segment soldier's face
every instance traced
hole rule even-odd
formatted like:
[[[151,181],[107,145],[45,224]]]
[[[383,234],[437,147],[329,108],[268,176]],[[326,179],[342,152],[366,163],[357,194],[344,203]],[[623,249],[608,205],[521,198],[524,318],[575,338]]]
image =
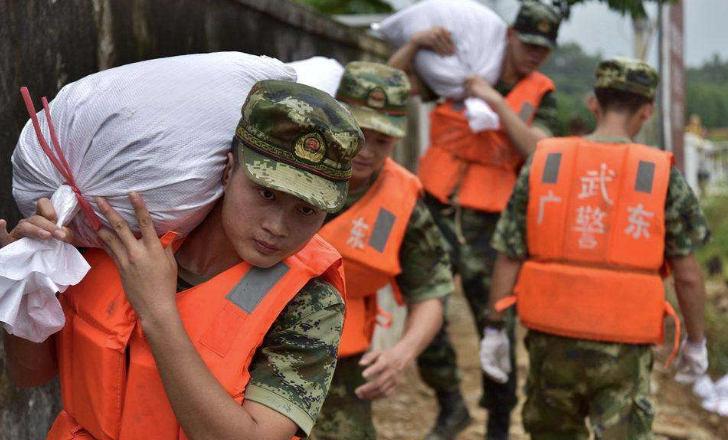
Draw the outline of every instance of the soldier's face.
[[[254,266],[265,268],[273,266],[285,258],[296,253],[305,246],[322,225],[326,215],[324,211],[290,194],[259,185],[248,178],[241,166],[236,166],[228,174],[225,184],[225,193],[222,210],[222,223],[224,231],[231,241],[238,255],[245,261]]]
[[[352,177],[350,181],[350,188],[355,188],[359,185],[366,183],[370,180],[373,173],[382,168],[386,160],[391,154],[398,139],[374,130],[368,129],[362,129],[365,138],[363,146],[359,153],[354,158],[352,162]]]
[[[522,42],[518,37],[518,33],[511,29],[509,33],[509,44],[508,49],[510,52],[510,57],[516,70],[520,76],[527,76],[540,68],[551,53],[551,49],[543,46]]]

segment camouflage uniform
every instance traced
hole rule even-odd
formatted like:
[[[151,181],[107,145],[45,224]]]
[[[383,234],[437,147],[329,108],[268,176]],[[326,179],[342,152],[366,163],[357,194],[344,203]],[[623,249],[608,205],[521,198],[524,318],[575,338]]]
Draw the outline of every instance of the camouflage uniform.
[[[401,111],[409,95],[409,87],[404,72],[379,64],[359,62],[354,62],[347,65],[337,96],[349,108],[361,127],[376,130],[394,137],[403,137],[407,116]],[[399,253],[402,272],[395,278],[406,303],[412,304],[435,298],[445,298],[453,291],[454,287],[445,243],[427,207],[420,199],[416,204],[410,217]],[[353,440],[372,440],[376,438],[371,409],[372,401],[359,399],[355,394],[355,390],[367,382],[362,375],[365,368],[358,364],[363,354],[339,359],[331,386],[331,388],[311,437],[316,440],[348,439]],[[365,196],[378,177],[377,171],[366,186],[350,192],[341,214]],[[330,214],[326,221],[331,221],[338,214]],[[381,90],[385,98],[381,99],[377,90]]]
[[[526,340],[531,366],[526,386],[527,400],[523,410],[523,424],[534,440],[585,439],[589,437],[584,420],[588,416],[597,439],[650,439],[653,413],[649,379],[652,366],[652,351],[650,346],[608,343],[565,338],[529,330]],[[690,255],[696,249],[706,243],[710,235],[707,224],[696,197],[679,171],[673,167],[670,174],[665,206],[665,258],[672,258]],[[495,249],[511,258],[523,260],[528,258],[526,218],[529,194],[529,181],[531,162],[531,157],[522,169],[508,204],[497,225],[491,244]],[[597,87],[628,91],[652,99],[657,79],[656,72],[644,64],[622,59],[614,59],[600,64]],[[649,72],[655,78],[644,83],[628,84],[637,71]],[[587,137],[591,142],[632,142],[625,138],[607,138]]]
[[[344,304],[340,294],[328,283],[315,279],[309,282],[284,309],[275,321],[255,355],[250,367],[251,379],[246,391],[245,400],[254,401],[275,410],[292,420],[299,428],[297,435],[304,437],[310,434],[330,387],[336,364],[336,355],[344,317]],[[178,278],[178,291],[189,289],[194,285],[181,277]]]
[[[493,268],[497,253],[489,244],[500,214],[496,212],[486,212],[463,208],[457,210],[452,206],[441,203],[434,197],[427,195],[425,200],[448,243],[454,271],[461,276],[463,291],[475,319],[476,330],[481,337],[486,323],[486,315]],[[457,365],[453,346],[447,334],[445,325],[417,361],[422,379],[439,394],[459,391],[462,374]],[[522,41],[551,48],[555,47],[557,34],[561,18],[555,8],[536,2],[525,2],[512,26]],[[517,402],[515,369],[506,384],[499,384],[482,375],[483,393],[480,404],[491,412],[508,415]],[[533,125],[550,134],[556,129],[556,102],[552,93],[548,92],[543,97],[535,115]],[[505,97],[515,85],[500,81],[493,87]],[[459,219],[464,244],[459,241],[456,223]],[[509,319],[509,335],[513,337],[512,319]],[[515,363],[515,350],[510,355]]]
[[[347,197],[347,181],[351,174],[351,160],[359,151],[363,136],[356,122],[346,109],[325,93],[310,87],[288,82],[267,80],[256,83],[242,108],[242,116],[236,132],[234,154],[249,178],[260,185],[289,193],[321,209],[331,212],[340,209]],[[311,431],[328,392],[335,367],[345,308],[342,298],[333,286],[321,279],[311,279],[288,304],[274,322],[255,354],[249,369],[251,377],[245,396],[246,400],[258,402],[286,416],[298,426],[297,436],[306,437]],[[178,290],[183,290],[205,281],[181,268],[178,279]]]

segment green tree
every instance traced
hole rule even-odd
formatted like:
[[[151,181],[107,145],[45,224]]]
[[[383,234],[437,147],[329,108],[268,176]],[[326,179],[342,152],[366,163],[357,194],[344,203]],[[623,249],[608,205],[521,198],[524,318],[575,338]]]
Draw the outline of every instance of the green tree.
[[[723,60],[716,54],[712,60],[706,62],[700,67],[687,69],[687,79],[686,89],[687,95],[686,118],[693,114],[699,115],[704,126],[708,128],[723,128],[728,127],[728,60]]]
[[[586,121],[589,129],[593,128],[595,122],[593,117],[586,107],[586,99],[592,90],[594,81],[594,73],[601,56],[587,55],[577,43],[567,43],[559,46],[541,70],[555,82],[557,90],[555,96],[557,103],[557,127],[555,135],[569,135],[568,127],[571,120],[576,118]]]
[[[297,0],[301,3],[307,4],[325,13],[337,15],[340,14],[362,14],[385,13],[393,12],[392,6],[384,0]]]
[[[603,3],[607,3],[610,9],[617,11],[624,15],[628,14],[634,18],[643,18],[647,16],[646,14],[645,5],[648,3],[674,3],[679,0],[553,0],[553,3],[566,11],[568,17],[568,8],[576,4],[592,1],[598,1]]]

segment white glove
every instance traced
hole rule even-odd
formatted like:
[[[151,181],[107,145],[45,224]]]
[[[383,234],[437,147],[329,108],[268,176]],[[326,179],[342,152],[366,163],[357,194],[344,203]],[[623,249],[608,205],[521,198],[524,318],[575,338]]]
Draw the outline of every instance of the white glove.
[[[481,342],[480,347],[480,359],[482,368],[486,375],[496,382],[503,384],[508,381],[508,376],[511,371],[510,348],[510,342],[504,328],[500,330],[491,328],[486,328],[484,337]]]
[[[692,384],[706,373],[708,366],[708,353],[705,339],[700,343],[692,343],[685,339],[681,347],[680,352],[676,365],[677,372],[674,379],[679,383],[686,384]]]

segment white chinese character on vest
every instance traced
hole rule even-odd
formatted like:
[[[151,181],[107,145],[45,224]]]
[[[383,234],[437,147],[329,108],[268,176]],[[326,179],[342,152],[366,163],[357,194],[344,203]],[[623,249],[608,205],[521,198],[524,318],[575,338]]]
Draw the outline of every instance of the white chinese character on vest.
[[[594,249],[598,244],[597,238],[595,234],[605,234],[605,229],[603,221],[606,214],[597,207],[587,206],[580,206],[577,210],[576,226],[573,227],[573,230],[581,233],[579,240],[579,247],[582,249]]]
[[[628,212],[630,213],[629,224],[625,230],[626,235],[630,235],[635,239],[640,239],[641,237],[650,238],[649,229],[651,225],[646,219],[649,218],[653,218],[655,214],[645,210],[643,204],[639,203],[636,207],[628,207]]]
[[[591,197],[597,194],[597,189],[600,192],[605,202],[611,205],[614,203],[609,197],[607,190],[607,183],[612,182],[616,174],[614,170],[608,168],[606,163],[602,163],[599,171],[593,170],[587,170],[586,175],[580,178],[581,184],[581,191],[578,195],[579,200]]]
[[[350,233],[351,235],[347,240],[347,244],[351,247],[357,249],[364,249],[364,239],[369,229],[369,225],[365,221],[363,217],[359,217],[352,221],[352,228]]]

